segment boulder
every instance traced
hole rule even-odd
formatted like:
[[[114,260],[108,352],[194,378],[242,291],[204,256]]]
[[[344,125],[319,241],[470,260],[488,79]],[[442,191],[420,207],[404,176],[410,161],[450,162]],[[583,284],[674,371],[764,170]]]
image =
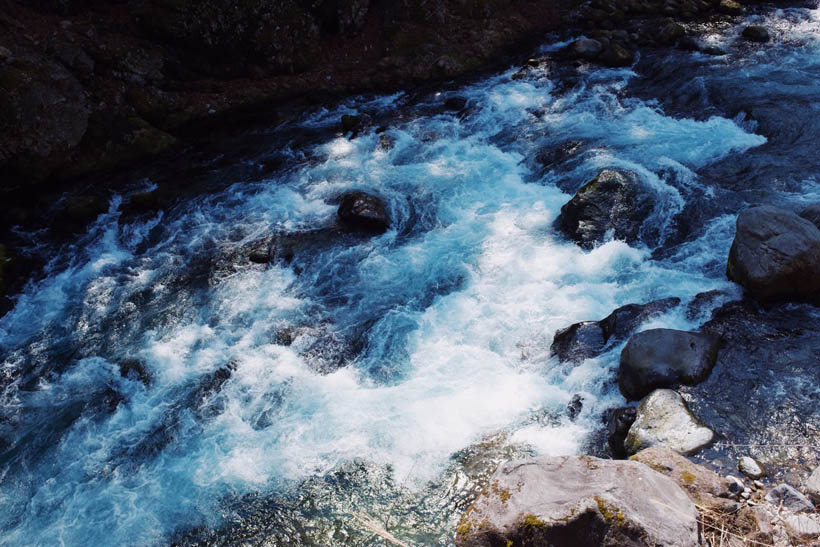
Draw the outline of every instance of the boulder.
[[[770,39],[769,31],[763,26],[755,25],[745,26],[742,32],[742,37],[747,40],[762,43],[768,42]]]
[[[457,96],[447,98],[444,103],[444,109],[452,111],[461,111],[465,109],[467,105],[467,99],[463,97]]]
[[[760,300],[806,300],[816,303],[820,302],[820,230],[814,224],[792,212],[771,206],[760,206],[745,210],[738,215],[736,232],[727,263],[727,274],[730,279],[742,285],[749,294]]]
[[[685,36],[685,28],[680,23],[670,22],[661,28],[658,34],[658,41],[663,44],[675,44],[677,41]]]
[[[820,537],[820,522],[817,515],[808,515],[803,512],[798,514],[789,514],[783,517],[783,522],[787,529],[789,534],[792,538],[802,542],[814,539]],[[816,543],[806,543],[806,545],[816,545]]]
[[[569,47],[569,54],[574,58],[589,60],[592,60],[599,56],[603,50],[603,46],[600,41],[593,39],[581,39],[572,43]]]
[[[651,213],[653,205],[643,188],[637,176],[633,172],[610,169],[605,169],[579,189],[573,198],[563,206],[555,225],[571,239],[583,247],[590,248],[603,241],[607,231],[612,230],[615,238],[631,243],[637,241],[643,220]]]
[[[708,376],[716,360],[720,337],[710,333],[687,332],[668,329],[652,329],[633,335],[621,353],[618,375],[619,390],[627,399],[636,400],[641,398],[657,388],[669,388],[683,384],[692,385],[700,382]]]
[[[691,500],[673,481],[639,462],[606,460],[586,456],[540,457],[539,458],[509,462],[500,466],[490,481],[490,485],[467,510],[458,525],[455,544],[460,547],[483,547],[511,545],[647,546],[660,545],[667,547],[693,547],[698,544],[697,511]]]
[[[766,494],[765,498],[768,503],[776,506],[785,508],[796,513],[803,512],[814,512],[814,507],[808,498],[788,484],[781,483]]]
[[[665,389],[658,389],[642,400],[638,408],[636,419],[629,430],[624,444],[627,454],[634,454],[646,448],[657,445],[662,445],[682,454],[692,454],[710,444],[714,437],[714,433],[700,422],[691,412],[682,397],[676,391]]]
[[[758,479],[765,476],[765,472],[756,460],[748,456],[743,456],[738,461],[738,470],[751,479]]]
[[[808,220],[820,229],[820,204],[816,204],[808,207],[799,213],[799,216]]]
[[[671,479],[688,494],[697,505],[712,509],[717,508],[733,509],[735,504],[728,500],[734,495],[730,489],[730,481],[704,466],[695,464],[684,456],[664,445],[656,445],[632,455],[629,460],[640,462],[663,474]]]
[[[807,480],[805,486],[805,490],[812,501],[816,503],[820,503],[820,467],[816,467],[810,476]]]
[[[596,356],[604,352],[609,342],[625,339],[647,319],[661,314],[680,304],[680,299],[672,297],[650,302],[646,304],[629,304],[616,309],[607,317],[599,321],[587,321],[576,323],[556,332],[551,347],[551,353],[559,358],[563,362],[578,362]]]
[[[390,227],[390,219],[385,204],[380,198],[363,192],[351,192],[342,196],[337,214],[342,224],[347,228],[351,230],[373,233],[383,233]]]
[[[81,225],[85,225],[95,220],[100,215],[108,211],[108,204],[106,200],[98,196],[73,196],[66,199],[65,206],[66,213],[70,220]]]

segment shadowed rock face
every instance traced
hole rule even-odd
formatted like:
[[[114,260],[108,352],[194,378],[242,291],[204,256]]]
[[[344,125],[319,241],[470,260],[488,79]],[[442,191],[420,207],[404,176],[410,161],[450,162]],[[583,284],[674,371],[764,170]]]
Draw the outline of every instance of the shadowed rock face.
[[[630,172],[607,169],[600,172],[597,177],[585,184],[568,203],[564,205],[556,222],[557,227],[571,239],[583,247],[590,248],[603,241],[607,232],[612,230],[615,238],[630,243],[637,241],[642,224],[653,208],[652,203],[635,174]]]
[[[727,267],[727,276],[742,285],[747,292],[759,300],[768,301],[780,299],[805,300],[820,304],[820,231],[812,222],[789,211],[770,206],[761,206],[745,210],[738,216],[736,235],[730,251]]]
[[[655,389],[675,387],[683,384],[692,385],[704,380],[708,375],[714,365],[717,356],[720,337],[710,333],[687,332],[668,329],[652,329],[633,335],[621,353],[618,375],[619,389],[626,398],[632,400],[640,399]]]
[[[466,512],[458,527],[456,545],[460,547],[490,547],[509,545],[551,545],[598,546],[655,545],[687,547],[697,545],[697,513],[694,505],[683,491],[670,479],[638,462],[606,460],[585,456],[575,457],[546,457],[505,463],[491,478],[490,485]]]

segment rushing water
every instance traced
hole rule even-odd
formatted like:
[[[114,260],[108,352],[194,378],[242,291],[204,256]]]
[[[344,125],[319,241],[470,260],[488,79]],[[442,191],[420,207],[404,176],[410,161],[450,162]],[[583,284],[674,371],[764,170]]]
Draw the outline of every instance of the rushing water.
[[[576,321],[602,318],[621,305],[677,295],[685,302],[701,291],[719,289],[738,294],[723,274],[736,212],[746,204],[766,201],[792,207],[819,199],[820,25],[817,10],[793,9],[766,14],[775,43],[756,47],[737,42],[738,28],[710,31],[705,39],[726,44],[731,53],[721,58],[686,52],[648,52],[633,70],[533,68],[527,78],[512,80],[513,70],[443,93],[352,99],[330,110],[320,109],[270,132],[250,134],[284,162],[262,181],[250,176],[151,217],[122,216],[124,197],[114,196],[110,210],[50,262],[42,279],[29,285],[0,324],[0,543],[11,545],[138,545],[206,543],[292,545],[384,545],[355,515],[369,516],[412,545],[449,544],[455,518],[494,460],[525,453],[579,453],[605,410],[623,403],[613,381],[619,348],[571,368],[548,355],[553,332]],[[657,203],[644,228],[642,246],[611,240],[588,252],[563,239],[551,227],[562,206],[582,183],[610,165],[636,171]],[[307,232],[334,224],[337,195],[352,189],[371,190],[387,200],[394,227],[377,238],[305,235],[291,263],[251,264],[246,250],[271,234]],[[343,113],[368,114],[374,126],[353,139],[333,133]],[[534,159],[568,141],[581,141],[579,152],[545,168]],[[680,307],[644,325],[696,329]],[[470,107],[462,115],[439,108],[445,97],[466,96]],[[564,409],[576,393],[584,397],[581,415],[572,420]]]

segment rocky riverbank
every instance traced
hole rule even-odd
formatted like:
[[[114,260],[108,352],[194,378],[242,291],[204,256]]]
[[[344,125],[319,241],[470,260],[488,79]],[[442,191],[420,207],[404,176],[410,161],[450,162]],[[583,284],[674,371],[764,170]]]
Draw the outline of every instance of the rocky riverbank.
[[[617,383],[627,400],[640,400],[639,406],[619,408],[610,414],[607,453],[616,460],[585,456],[523,460],[504,463],[461,519],[455,540],[458,546],[531,545],[778,545],[816,545],[820,538],[820,518],[813,502],[819,502],[816,415],[798,401],[808,396],[800,385],[813,381],[820,352],[816,281],[820,278],[820,232],[814,206],[795,212],[764,205],[741,211],[727,263],[727,276],[744,286],[745,300],[730,302],[717,309],[698,333],[654,328],[632,335],[621,352]],[[633,331],[643,322],[681,303],[678,298],[619,308],[604,320],[579,323],[557,332],[551,349],[560,360],[577,363],[600,353],[607,344],[617,343],[616,324]],[[562,208],[562,215],[575,215],[576,204],[594,191],[604,194],[601,201],[610,205],[580,223],[586,234],[602,234],[614,227],[616,234],[637,234],[642,219],[622,204],[626,175],[604,171]],[[700,306],[722,296],[703,292],[690,302],[688,313],[697,318]],[[774,429],[799,428],[788,444],[778,444]],[[558,224],[581,246],[586,240],[576,238],[578,224],[559,220]],[[778,411],[794,415],[796,422],[783,423]],[[637,188],[631,186],[627,201],[635,203]],[[700,455],[700,466],[683,456]],[[579,412],[580,406],[567,409],[571,417]],[[621,184],[600,184],[598,180],[616,180]],[[730,473],[722,477],[714,471],[728,468]],[[617,461],[628,455],[630,462]]]

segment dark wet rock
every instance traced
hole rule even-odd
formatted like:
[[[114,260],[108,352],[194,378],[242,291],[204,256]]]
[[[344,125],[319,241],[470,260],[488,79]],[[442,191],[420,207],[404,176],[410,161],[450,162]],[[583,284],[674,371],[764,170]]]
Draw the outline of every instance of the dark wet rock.
[[[133,214],[137,214],[153,212],[160,210],[163,206],[162,197],[162,193],[158,188],[150,191],[140,192],[135,193],[128,197],[127,202],[123,205],[123,210]]]
[[[66,199],[65,206],[66,213],[69,219],[74,222],[83,226],[97,219],[98,216],[108,211],[108,204],[106,200],[98,196],[73,196]]]
[[[718,46],[706,46],[701,49],[702,52],[708,55],[717,56],[721,56],[729,54],[727,50]]]
[[[584,398],[579,394],[575,394],[570,401],[567,406],[567,415],[569,416],[570,420],[574,420],[581,412],[583,408],[583,404]]]
[[[694,298],[687,304],[686,315],[687,319],[692,320],[704,314],[709,309],[719,304],[723,304],[732,298],[727,292],[719,290],[712,290],[696,294]]]
[[[634,454],[646,448],[657,445],[662,445],[682,454],[693,454],[710,444],[714,438],[714,433],[694,416],[680,395],[675,391],[668,389],[657,389],[643,399],[638,407],[635,421],[630,428],[624,443],[627,454]]]
[[[702,47],[698,40],[690,36],[682,36],[677,42],[677,48],[686,51],[701,51]]]
[[[356,131],[362,123],[361,117],[355,115],[345,114],[341,116],[341,124],[342,132],[345,133]]]
[[[742,14],[744,10],[742,5],[734,0],[721,0],[718,6],[718,10],[722,13],[729,15],[738,15]]]
[[[730,481],[704,466],[695,464],[679,453],[665,446],[656,445],[632,455],[629,460],[641,462],[654,470],[668,477],[684,490],[697,505],[713,510],[737,510],[737,504],[726,498],[733,497]]]
[[[363,192],[351,192],[342,196],[337,214],[342,224],[349,229],[354,230],[373,233],[382,233],[390,227],[390,219],[384,201],[377,197]]]
[[[571,239],[583,247],[590,248],[603,241],[607,231],[612,230],[615,238],[631,243],[638,240],[641,226],[646,217],[651,213],[653,205],[642,186],[637,176],[632,172],[607,169],[602,171],[593,179],[580,188],[573,198],[561,208],[561,212],[556,222],[557,227]]]
[[[798,215],[812,222],[820,230],[820,204],[816,204],[808,207],[801,211]]]
[[[744,28],[742,32],[742,37],[747,40],[762,43],[768,42],[770,39],[769,31],[763,26],[755,25],[751,25]]]
[[[248,259],[252,262],[258,264],[265,264],[271,262],[272,258],[270,251],[267,249],[260,249],[252,251],[248,256]]]
[[[556,332],[551,347],[551,353],[559,357],[561,361],[576,362],[599,355],[605,351],[609,343],[619,341],[626,338],[641,324],[648,319],[666,312],[679,304],[681,299],[673,297],[650,302],[646,304],[629,304],[616,309],[607,317],[599,321],[586,321],[577,323]]]
[[[814,507],[808,498],[788,484],[783,483],[770,490],[766,495],[766,501],[773,505],[783,507],[794,512],[814,512]]]
[[[619,390],[627,399],[638,400],[658,388],[670,388],[685,384],[691,385],[703,381],[709,374],[716,360],[721,337],[708,333],[688,332],[669,329],[652,329],[633,335],[621,353],[618,375]]]
[[[820,230],[809,221],[789,211],[770,206],[761,206],[744,210],[738,217],[736,233],[729,255],[727,266],[727,274],[730,279],[742,285],[749,294],[762,301],[782,299],[804,300],[820,303]]]
[[[121,377],[139,381],[147,386],[151,382],[151,377],[145,367],[144,363],[137,359],[127,359],[120,362],[119,366]]]
[[[627,435],[637,416],[637,409],[634,407],[624,407],[615,409],[611,414],[607,426],[607,443],[614,458],[625,458],[627,454],[624,444]]]
[[[673,481],[639,462],[607,460],[581,456],[577,457],[546,457],[510,462],[502,465],[490,480],[490,485],[465,513],[457,528],[456,545],[460,547],[493,547],[499,545],[659,545],[670,547],[692,547],[698,543],[697,512],[693,503]]]
[[[661,28],[658,34],[658,41],[663,44],[669,44],[667,45],[675,44],[677,41],[685,36],[685,27],[679,23],[671,22]]]
[[[7,290],[7,271],[11,261],[10,253],[8,251],[5,245],[0,244],[0,315],[5,312],[5,307],[2,301],[5,298]]]
[[[616,43],[612,43],[600,56],[601,63],[609,67],[623,67],[632,65],[634,61],[634,52],[629,49],[628,48]]]
[[[538,152],[535,159],[538,164],[544,167],[552,167],[578,155],[585,149],[585,145],[584,141],[571,140],[561,143],[556,147],[550,146]]]
[[[820,385],[820,309],[810,305],[784,304],[764,309],[751,300],[728,302],[713,313],[712,319],[701,327],[701,331],[719,335],[724,341],[711,374],[704,382],[695,386],[682,386],[679,390],[684,393],[693,412],[732,443],[771,445],[816,445],[816,431],[820,429],[820,417],[812,387],[807,393],[807,386]],[[764,466],[775,468],[788,468],[801,473],[804,465],[819,465],[818,454],[793,446],[782,446],[754,454]],[[736,464],[736,455],[731,454],[727,466]]]
[[[444,102],[444,109],[452,111],[461,111],[465,109],[467,105],[467,98],[456,96],[447,98]]]
[[[569,47],[569,54],[574,58],[592,60],[599,56],[603,50],[603,47],[600,41],[593,39],[581,39],[572,43]]]

